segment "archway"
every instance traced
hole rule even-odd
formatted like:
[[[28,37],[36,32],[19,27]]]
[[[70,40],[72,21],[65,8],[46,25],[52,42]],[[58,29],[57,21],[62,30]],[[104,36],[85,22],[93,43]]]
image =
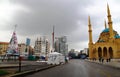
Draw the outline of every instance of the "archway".
[[[107,57],[107,48],[105,46],[103,49],[103,57]]]
[[[102,57],[102,50],[100,46],[98,49],[98,57]]]
[[[113,58],[113,52],[112,47],[109,47],[109,57],[112,58]]]

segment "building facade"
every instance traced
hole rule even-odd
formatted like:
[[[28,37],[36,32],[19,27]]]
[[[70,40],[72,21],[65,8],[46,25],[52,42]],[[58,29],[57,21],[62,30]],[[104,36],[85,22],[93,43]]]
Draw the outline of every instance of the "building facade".
[[[110,12],[109,5],[107,5],[107,11],[108,17],[107,15],[108,21],[108,28],[105,21],[105,29],[101,32],[99,37],[97,41],[98,42],[93,43],[92,34],[92,26],[90,20],[90,15],[88,19],[88,23],[89,31],[88,29],[89,35],[89,44],[88,42],[89,48],[89,57],[91,58],[95,58],[97,59],[102,58],[106,59],[111,58],[120,58],[120,37],[118,33],[116,32],[118,31],[113,30],[112,20]]]
[[[0,42],[0,55],[5,55],[9,44],[8,42]]]
[[[88,55],[88,48],[85,48],[79,52],[82,54],[84,54]]]
[[[44,37],[42,38],[41,36],[41,38],[36,40],[35,43],[34,50],[34,54],[37,56],[44,56],[50,52],[50,42],[48,41],[49,40]]]
[[[68,47],[67,40],[66,36],[61,36],[63,37],[56,38],[55,45],[55,51],[63,54],[66,56],[68,55]]]
[[[20,43],[19,45],[18,43],[18,50],[20,53],[20,55],[29,56],[29,55],[33,55],[33,49],[29,44],[29,46],[24,43]]]

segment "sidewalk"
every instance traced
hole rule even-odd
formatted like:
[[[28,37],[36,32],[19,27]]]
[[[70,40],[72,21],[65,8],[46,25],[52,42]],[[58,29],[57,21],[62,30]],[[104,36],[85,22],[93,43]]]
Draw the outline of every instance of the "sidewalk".
[[[46,64],[45,62],[41,62],[31,61],[22,61],[21,64],[21,72],[18,72],[19,66],[19,61],[7,61],[9,62],[5,61],[4,62],[0,62],[0,69],[3,70],[9,71],[9,74],[2,77],[7,77],[5,76],[10,77],[19,77],[17,76],[21,77],[22,75],[26,75],[31,73],[39,71],[53,67],[54,67],[54,66]],[[19,73],[16,73],[17,72]]]
[[[5,61],[1,62],[0,60],[0,67],[11,66],[19,66],[19,61]],[[33,61],[21,61],[21,65],[23,66],[30,65],[42,65],[47,64],[45,62],[41,62]]]
[[[12,61],[6,62],[8,61],[1,62],[0,60],[0,68],[7,68],[18,67],[19,66],[19,62],[17,61]],[[26,66],[28,64],[21,63],[21,66]]]
[[[107,61],[105,59],[103,63],[101,62],[99,62],[99,60],[94,61],[92,60],[85,60],[87,61],[99,64],[104,65],[118,69],[120,69],[120,59],[113,59],[109,62],[105,62]]]

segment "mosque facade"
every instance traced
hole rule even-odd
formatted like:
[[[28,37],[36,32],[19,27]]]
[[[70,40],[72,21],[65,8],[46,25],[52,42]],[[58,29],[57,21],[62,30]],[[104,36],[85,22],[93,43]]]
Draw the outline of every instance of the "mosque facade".
[[[89,58],[92,58],[90,59],[95,58],[97,59],[102,58],[106,59],[111,58],[115,58],[113,59],[118,58],[116,59],[120,58],[120,37],[118,33],[116,32],[118,31],[113,30],[112,20],[110,12],[109,5],[107,5],[107,11],[108,17],[107,15],[108,21],[108,29],[105,21],[105,29],[101,32],[97,41],[98,42],[93,43],[92,34],[92,27],[90,19],[90,15],[88,18],[88,26],[89,40],[88,47],[89,45]]]

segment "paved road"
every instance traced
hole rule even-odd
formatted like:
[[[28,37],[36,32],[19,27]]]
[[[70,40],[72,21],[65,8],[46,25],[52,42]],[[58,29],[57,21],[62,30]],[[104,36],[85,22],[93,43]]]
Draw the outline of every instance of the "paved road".
[[[120,71],[119,69],[115,69],[110,67],[103,66],[99,64],[89,62],[82,60],[72,60],[67,64],[59,66],[46,70],[42,71],[26,76],[27,77],[120,77]]]

